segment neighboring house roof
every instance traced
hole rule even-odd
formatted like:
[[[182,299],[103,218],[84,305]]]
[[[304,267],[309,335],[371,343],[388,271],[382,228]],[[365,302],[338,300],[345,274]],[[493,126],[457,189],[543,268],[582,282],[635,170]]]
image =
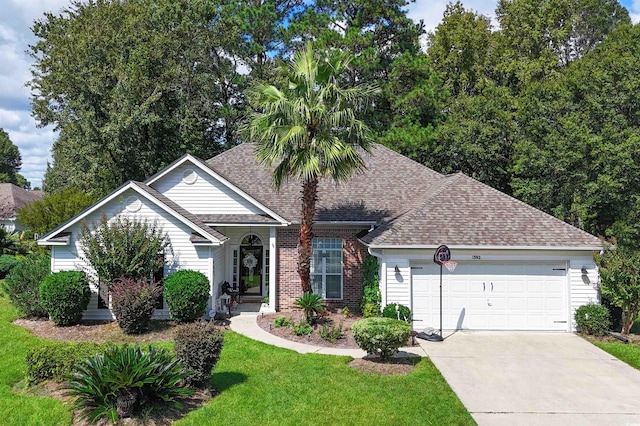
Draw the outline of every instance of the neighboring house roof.
[[[426,192],[433,184],[442,179],[442,175],[381,145],[375,145],[370,154],[362,153],[366,169],[355,174],[348,182],[337,184],[330,178],[321,179],[319,184],[316,222],[367,222],[378,223],[402,214],[412,205],[412,201],[416,196]],[[293,223],[300,223],[301,199],[301,183],[295,179],[289,179],[276,191],[272,184],[272,170],[259,164],[256,158],[253,144],[242,144],[210,159],[206,163],[216,172],[269,208]]]
[[[53,245],[68,244],[69,242],[65,231],[71,226],[77,223],[85,217],[99,209],[125,192],[130,189],[136,192],[164,210],[188,226],[201,237],[212,243],[220,244],[229,238],[202,222],[197,216],[193,215],[168,198],[149,186],[143,183],[133,181],[129,181],[110,194],[71,219],[45,235],[37,242],[42,245]]]
[[[447,176],[420,199],[420,204],[397,219],[382,225],[360,239],[372,247],[419,246],[430,247],[445,243],[450,246],[469,247],[556,248],[561,249],[579,247],[594,249],[600,248],[602,244],[598,238],[463,174],[459,173]]]
[[[18,210],[31,203],[42,199],[45,194],[41,191],[29,191],[10,183],[0,183],[0,219],[16,219]]]

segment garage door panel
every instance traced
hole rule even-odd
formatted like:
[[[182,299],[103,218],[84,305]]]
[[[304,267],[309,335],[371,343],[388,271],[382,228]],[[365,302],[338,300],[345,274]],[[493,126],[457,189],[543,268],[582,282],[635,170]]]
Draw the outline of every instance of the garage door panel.
[[[559,264],[494,264],[460,263],[453,273],[443,270],[443,329],[548,330],[566,330],[568,314],[566,271]],[[439,268],[434,265],[413,272],[413,305],[414,317],[417,321],[413,325],[418,329],[439,326]]]

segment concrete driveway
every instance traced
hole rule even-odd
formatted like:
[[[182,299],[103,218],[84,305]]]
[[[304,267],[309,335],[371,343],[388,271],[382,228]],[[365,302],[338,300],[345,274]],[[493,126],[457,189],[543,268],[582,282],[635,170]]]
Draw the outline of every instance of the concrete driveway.
[[[640,426],[640,372],[575,335],[566,333],[468,332],[458,332],[448,336],[445,331],[445,341],[441,343],[418,341],[479,425],[563,425],[615,425]]]

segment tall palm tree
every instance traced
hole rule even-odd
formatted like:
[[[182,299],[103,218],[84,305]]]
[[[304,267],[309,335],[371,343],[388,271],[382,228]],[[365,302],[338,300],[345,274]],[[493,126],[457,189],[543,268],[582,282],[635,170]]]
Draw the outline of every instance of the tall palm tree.
[[[347,181],[355,171],[365,167],[357,146],[368,152],[372,144],[371,130],[355,115],[366,106],[366,100],[378,90],[374,85],[365,84],[347,88],[341,87],[339,80],[340,74],[347,69],[351,58],[343,52],[332,52],[324,56],[317,55],[309,42],[304,49],[296,53],[287,70],[287,81],[280,87],[258,83],[249,90],[249,97],[256,110],[242,128],[245,138],[256,143],[256,155],[259,162],[270,167],[276,165],[273,174],[273,182],[276,188],[280,187],[283,181],[289,178],[299,179],[302,185],[302,199],[301,222],[298,243],[298,259],[297,270],[301,280],[303,292],[312,292],[310,270],[312,253],[313,221],[315,213],[319,179],[331,176],[336,182]]]

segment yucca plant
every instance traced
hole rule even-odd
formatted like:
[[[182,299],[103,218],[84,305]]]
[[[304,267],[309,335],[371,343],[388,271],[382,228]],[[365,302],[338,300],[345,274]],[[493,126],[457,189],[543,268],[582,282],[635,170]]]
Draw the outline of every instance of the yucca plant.
[[[308,324],[313,324],[315,320],[314,316],[321,312],[325,310],[326,306],[323,302],[321,296],[309,292],[305,293],[299,298],[294,302],[294,307],[303,310]]]
[[[76,397],[74,407],[82,411],[81,416],[88,418],[92,423],[103,417],[115,423],[119,418],[131,416],[135,409],[160,400],[166,403],[171,403],[178,408],[182,406],[176,401],[176,397],[194,393],[190,389],[181,387],[180,383],[187,374],[167,350],[150,347],[145,352],[138,346],[125,346],[113,347],[78,364],[75,372],[69,379],[65,386],[69,395]]]

